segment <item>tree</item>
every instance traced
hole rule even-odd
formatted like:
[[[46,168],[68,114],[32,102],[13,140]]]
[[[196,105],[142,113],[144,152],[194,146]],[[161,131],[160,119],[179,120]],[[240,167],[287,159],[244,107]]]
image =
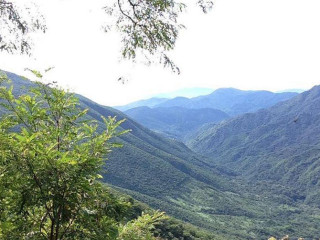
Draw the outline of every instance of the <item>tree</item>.
[[[184,28],[184,25],[180,24],[178,20],[179,15],[185,10],[186,4],[178,2],[175,0],[108,0],[104,9],[107,14],[113,18],[112,24],[105,27],[106,32],[112,29],[119,31],[121,34],[123,46],[122,53],[123,58],[134,60],[140,55],[147,59],[148,63],[158,61],[166,67],[170,67],[174,71],[179,73],[179,69],[169,57],[168,52],[174,48],[179,34],[180,29]],[[29,53],[31,48],[31,39],[27,37],[29,33],[38,30],[45,31],[45,25],[43,17],[36,12],[24,11],[18,8],[18,6],[6,0],[0,0],[0,26],[5,26],[0,28],[0,50],[5,50],[9,52],[21,51],[23,53]],[[197,0],[196,2],[205,14],[213,5],[212,1],[208,0]]]
[[[122,35],[123,48],[122,53],[123,57],[134,60],[138,54],[143,55],[148,61],[150,63],[157,59],[166,67],[170,68],[175,72],[180,72],[179,68],[174,63],[167,54],[171,50],[175,47],[176,41],[178,37],[180,29],[184,28],[184,25],[180,24],[178,20],[179,15],[186,9],[186,4],[172,0],[114,0],[112,4],[105,8],[107,13],[117,16],[113,25]],[[212,1],[202,0],[198,0],[197,3],[205,14],[213,5]]]
[[[20,8],[15,4],[6,0],[0,0],[0,51],[6,51],[12,53],[19,52],[23,54],[29,54],[32,46],[32,42],[29,33],[39,30],[45,32],[46,29],[44,17],[36,10],[36,6],[24,6],[24,8]]]
[[[6,76],[2,74],[1,78],[0,96],[1,110],[5,111],[0,120],[0,239],[47,239],[51,240],[74,239],[123,239],[127,231],[136,227],[141,227],[142,234],[140,240],[145,235],[153,239],[150,230],[155,222],[163,218],[163,214],[158,212],[154,216],[144,215],[136,221],[126,223],[124,216],[130,204],[112,196],[98,180],[105,161],[112,148],[121,146],[111,140],[116,136],[123,134],[128,131],[118,132],[117,128],[122,122],[110,117],[104,120],[105,126],[103,131],[98,132],[98,125],[86,116],[87,109],[80,109],[77,98],[51,84],[44,84],[37,81],[37,87],[31,89],[29,93],[16,97],[12,93],[13,87],[8,85]],[[42,74],[33,71],[41,79]]]

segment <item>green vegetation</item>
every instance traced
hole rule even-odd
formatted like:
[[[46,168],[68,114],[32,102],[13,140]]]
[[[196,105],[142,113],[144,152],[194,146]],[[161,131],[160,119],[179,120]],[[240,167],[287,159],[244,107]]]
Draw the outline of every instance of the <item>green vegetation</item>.
[[[79,103],[73,96],[54,87],[38,83],[36,88],[29,89],[35,85],[10,74],[19,87],[12,89],[7,84],[1,85],[0,161],[0,239],[212,239],[254,239],[289,234],[295,236],[317,237],[320,228],[319,189],[319,106],[320,92],[319,87],[292,100],[255,114],[248,114],[215,126],[207,125],[188,145],[207,158],[194,153],[181,143],[163,138],[129,119],[124,123],[125,115],[113,109],[99,105],[81,96]],[[120,0],[109,1],[105,11],[114,17],[112,25],[122,34],[122,57],[132,59],[146,55],[148,60],[154,57],[163,65],[179,73],[178,68],[166,54],[174,48],[181,26],[177,20],[185,5],[173,0],[160,0],[142,1]],[[36,17],[28,7],[26,19],[22,18],[19,9],[9,1],[0,0],[0,51],[29,53],[30,45],[29,33],[38,30],[46,31],[41,17]],[[214,107],[233,115],[254,111],[292,97],[292,93],[277,99],[265,92],[258,102],[249,92],[249,98],[245,98],[238,91],[230,90],[233,96],[221,100],[219,93],[190,100],[179,98],[164,102],[158,106],[179,106],[193,108]],[[214,235],[172,219],[168,219],[160,212],[136,206],[133,200],[118,196],[100,182],[100,178],[117,189],[127,193],[155,208],[165,210],[171,215],[210,231]],[[196,1],[205,13],[212,5],[212,1]],[[122,143],[125,147],[120,150],[109,152]],[[132,133],[120,136],[127,129],[132,129]],[[110,158],[109,164],[104,165],[104,159]]]
[[[307,229],[316,229],[319,216],[319,190],[320,160],[319,144],[320,134],[319,128],[320,122],[319,108],[320,104],[320,86],[315,87],[286,102],[280,103],[273,107],[255,113],[243,115],[220,124],[204,127],[187,143],[192,149],[211,158],[210,162],[225,168],[229,168],[238,175],[237,179],[246,183],[245,191],[257,194],[263,198],[273,198],[279,203],[286,203],[288,211],[297,216],[294,220],[290,216],[290,223],[286,226],[288,233],[295,232],[300,223]],[[311,238],[319,235],[309,230],[301,229],[300,235]],[[309,218],[306,222],[300,220]]]
[[[266,91],[246,91],[230,88],[216,90],[210,94],[191,98],[181,97],[177,97],[172,99],[158,98],[154,98],[138,101],[124,106],[116,107],[117,108],[139,123],[148,128],[165,136],[185,142],[190,141],[196,133],[208,128],[204,126],[207,124],[213,125],[234,116],[240,115],[245,113],[252,112],[275,105],[279,102],[287,100],[297,95],[297,93],[290,92],[278,93],[274,93]]]
[[[164,234],[182,233],[185,240],[190,235],[197,239],[209,239],[206,232],[201,229],[205,229],[213,234],[214,239],[266,239],[271,236],[283,236],[287,234],[294,237],[303,236],[311,238],[317,237],[320,226],[319,218],[320,210],[310,204],[292,201],[295,191],[281,184],[272,185],[268,182],[249,182],[241,178],[237,172],[213,164],[211,159],[206,158],[194,153],[181,143],[161,137],[128,118],[117,130],[131,129],[132,131],[113,140],[124,145],[122,148],[114,149],[108,156],[109,160],[100,174],[103,175],[103,181],[110,184],[112,188],[130,195],[134,198],[185,222],[191,223],[201,228],[200,230],[173,220],[164,220],[164,226],[155,228],[154,235],[160,229],[164,229],[163,238],[168,236]],[[80,109],[89,109],[86,116],[86,120],[95,120],[97,125],[97,131],[101,133],[106,129],[101,116],[117,116],[118,121],[127,118],[124,114],[111,108],[99,105],[81,96],[78,96]],[[15,75],[7,73],[15,86],[13,90],[14,95],[25,94],[34,84]],[[122,218],[123,224],[142,215],[142,211],[149,213],[145,210],[137,210],[131,200],[127,199],[122,202],[131,205],[130,209],[136,209],[138,214]]]
[[[32,42],[29,35],[33,32],[38,31],[46,32],[46,27],[44,19],[42,15],[38,13],[35,7],[30,7],[32,4],[22,7],[18,7],[16,3],[10,1],[4,0],[0,0],[0,27],[1,25],[0,34],[0,52],[5,51],[10,53],[14,53],[16,52],[24,54],[30,53]]]
[[[166,217],[154,224],[154,228],[152,230],[153,234],[157,237],[162,239],[175,240],[177,239],[182,240],[200,240],[205,239],[203,240],[220,239],[208,231],[201,229],[190,224],[187,224],[181,221],[171,217]],[[118,198],[122,199],[131,204],[131,207],[128,212],[128,219],[134,219],[141,215],[144,213],[151,215],[155,212],[149,206],[141,202],[134,200],[130,196],[111,188],[107,190]]]
[[[271,108],[250,114],[246,114],[217,125],[205,127],[192,139],[187,143],[192,149],[207,156],[211,157],[211,162],[227,167],[248,180],[253,181],[262,180],[271,183],[280,184],[287,187],[286,194],[294,200],[307,203],[316,202],[319,183],[319,143],[320,133],[319,129],[320,119],[319,109],[320,103],[320,87],[318,85],[309,91],[305,92],[290,100],[279,104]],[[290,193],[290,189],[294,190]]]
[[[0,187],[1,191],[0,201],[1,205],[0,220],[1,228],[0,237],[6,239],[32,238],[36,239],[72,239],[76,238],[91,239],[105,238],[118,235],[116,216],[113,211],[119,208],[118,215],[125,206],[109,207],[110,196],[102,191],[102,185],[95,180],[100,177],[99,172],[104,162],[104,157],[116,143],[110,143],[110,139],[116,135],[116,129],[121,122],[116,122],[114,118],[104,119],[107,131],[101,135],[96,133],[97,126],[91,122],[81,120],[87,112],[76,107],[77,99],[54,87],[38,83],[38,87],[30,90],[32,94],[22,95],[16,98],[12,92],[12,87],[8,88],[3,85],[0,90],[1,105],[7,112],[1,119],[0,125],[1,167]],[[6,75],[1,75],[2,81],[6,80]]]
[[[133,212],[133,200],[129,201],[116,197],[96,179],[103,178],[99,173],[108,153],[115,147],[120,146],[109,140],[124,133],[116,130],[123,121],[117,121],[113,118],[104,119],[105,129],[102,134],[97,132],[98,125],[85,117],[87,111],[79,108],[75,97],[51,85],[46,85],[39,82],[35,88],[31,88],[29,94],[23,94],[17,97],[13,96],[12,87],[0,86],[0,93],[1,105],[5,110],[0,122],[0,233],[0,239],[48,239],[52,240],[73,239],[156,239],[155,236],[171,232],[164,230],[155,232],[156,226],[166,226],[167,217],[162,212],[138,213]],[[3,73],[1,79],[1,84],[8,79]]]
[[[179,16],[186,9],[187,5],[178,1],[172,0],[152,0],[148,1],[128,0],[106,0],[102,10],[108,15],[110,24],[103,26],[106,33],[113,29],[120,33],[123,46],[121,53],[123,58],[134,60],[139,56],[144,58],[149,63],[156,61],[175,72],[180,73],[179,69],[171,59],[168,54],[170,50],[174,49],[180,30],[185,27],[179,21]],[[31,4],[24,6],[19,2],[7,0],[0,0],[0,51],[6,51],[10,53],[17,53],[30,54],[32,44],[31,33],[40,30],[46,32],[45,18],[37,11],[37,7]],[[205,14],[212,8],[213,2],[209,0],[195,0],[195,2]],[[70,17],[73,17],[71,13]]]
[[[143,107],[139,107],[128,110],[124,112],[126,114],[134,120],[146,127],[152,130],[163,134],[171,138],[182,140],[182,141],[188,139],[188,136],[196,130],[201,126],[208,123],[216,123],[229,118],[229,115],[219,110],[214,109],[210,108],[192,109],[185,108],[181,107],[161,107],[155,108]]]

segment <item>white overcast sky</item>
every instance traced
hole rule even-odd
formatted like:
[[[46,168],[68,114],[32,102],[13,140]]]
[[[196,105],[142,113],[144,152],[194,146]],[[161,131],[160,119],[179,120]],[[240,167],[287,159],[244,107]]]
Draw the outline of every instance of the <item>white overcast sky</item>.
[[[205,87],[209,88],[232,87],[243,89],[262,89],[274,91],[297,88],[307,89],[320,83],[320,0],[215,0],[215,7],[211,13],[204,15],[198,9],[190,8],[182,19],[187,27],[181,34],[176,47],[171,55],[181,69],[181,75],[176,75],[159,66],[148,66],[120,61],[119,51],[121,46],[117,35],[113,33],[104,34],[100,27],[106,19],[100,7],[103,1],[65,0],[56,0],[52,1],[39,1],[47,21],[48,29],[47,33],[36,37],[33,57],[11,56],[0,52],[0,69],[6,70],[25,75],[23,68],[43,69],[54,65],[55,69],[47,76],[74,91],[105,105],[119,105],[160,93],[191,87]],[[125,85],[116,80],[121,76],[125,76],[129,80]]]

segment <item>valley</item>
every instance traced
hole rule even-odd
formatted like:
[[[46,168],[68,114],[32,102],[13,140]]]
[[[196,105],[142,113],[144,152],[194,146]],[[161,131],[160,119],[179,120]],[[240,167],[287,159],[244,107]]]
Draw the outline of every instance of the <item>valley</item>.
[[[320,239],[320,40],[320,0],[305,1],[199,0],[189,1],[167,0],[109,0],[93,1],[75,0],[53,1],[31,0],[0,0],[0,240],[268,240],[313,240]]]
[[[101,116],[117,116],[117,119],[128,119],[121,125],[121,129],[130,129],[131,132],[117,139],[124,146],[113,151],[106,163],[103,181],[114,188],[132,196],[136,199],[179,219],[212,232],[217,239],[266,239],[270,236],[282,236],[286,234],[295,237],[302,236],[308,238],[317,236],[320,225],[318,219],[320,215],[317,184],[319,157],[318,150],[318,107],[319,87],[314,88],[285,102],[280,102],[273,107],[237,116],[232,118],[220,110],[204,109],[206,110],[191,109],[192,113],[185,114],[184,119],[195,117],[193,124],[203,121],[204,125],[197,126],[198,130],[189,135],[190,139],[185,139],[186,145],[171,138],[167,138],[146,128],[118,110],[100,105],[78,94],[81,108],[89,108],[88,116],[99,123],[101,132],[103,128]],[[147,111],[144,116],[158,120],[158,127],[167,119],[174,119],[174,114],[182,117],[186,109],[179,107],[166,115],[165,108],[160,108],[162,112],[148,115],[151,108],[142,109]],[[20,94],[26,91],[33,83],[13,74],[7,73],[15,87],[15,94]],[[208,124],[208,120],[201,113],[218,118],[215,124]],[[179,126],[185,126],[184,121],[170,123],[180,132]],[[164,124],[163,129],[169,129]]]

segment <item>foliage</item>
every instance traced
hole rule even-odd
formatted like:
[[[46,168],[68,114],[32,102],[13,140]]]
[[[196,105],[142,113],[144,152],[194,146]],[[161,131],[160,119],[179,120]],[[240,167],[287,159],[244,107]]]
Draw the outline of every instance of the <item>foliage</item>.
[[[113,27],[121,33],[123,46],[122,54],[123,58],[135,60],[136,56],[141,53],[150,64],[155,57],[163,66],[171,68],[175,72],[181,72],[170,58],[167,53],[174,48],[180,30],[184,27],[178,20],[179,15],[186,7],[186,5],[175,0],[112,0],[108,0],[104,9],[107,14],[114,17],[111,25],[105,26],[105,30],[108,31]],[[0,0],[0,23],[1,27],[0,36],[0,51],[28,53],[30,52],[32,42],[28,33],[38,30],[45,31],[46,28],[44,19],[36,10],[36,6],[20,6],[9,0]],[[212,8],[213,4],[210,0],[198,0],[197,3],[205,14]]]
[[[318,230],[320,226],[318,219],[320,215],[319,208],[304,204],[299,198],[300,191],[287,186],[264,181],[260,183],[256,181],[243,181],[242,177],[235,175],[233,171],[228,171],[228,166],[220,167],[214,166],[213,160],[194,154],[174,141],[167,140],[147,130],[129,118],[121,127],[132,129],[132,132],[121,137],[125,147],[120,151],[116,150],[111,154],[108,166],[108,173],[104,177],[104,181],[118,187],[125,192],[157,209],[165,210],[168,214],[184,221],[189,222],[213,232],[217,239],[219,234],[224,239],[252,239],[267,238],[272,235],[282,235],[289,234],[294,237],[305,236],[310,238],[318,236]],[[117,115],[119,119],[126,117],[122,113],[110,108],[101,106],[81,97],[81,102],[90,109],[89,115],[93,117],[101,115]],[[257,173],[262,171],[257,169]]]
[[[179,221],[166,220],[156,225],[154,232],[156,237],[161,237],[169,239],[209,239],[207,231],[211,232],[211,238],[218,239],[266,239],[271,236],[283,236],[289,233],[293,238],[305,235],[306,239],[318,237],[320,225],[319,221],[320,209],[312,205],[318,203],[319,195],[312,195],[305,204],[299,197],[299,191],[287,185],[275,184],[264,181],[244,181],[242,177],[237,175],[226,167],[216,167],[211,160],[193,153],[181,143],[166,139],[150,131],[129,118],[119,126],[119,130],[132,129],[130,133],[119,136],[115,141],[123,143],[123,148],[116,148],[109,155],[109,159],[104,172],[100,174],[104,176],[103,181],[156,209],[164,211],[178,219],[196,225],[199,229]],[[117,116],[118,120],[126,118],[124,114],[114,109],[100,105],[78,94],[80,109],[89,109],[85,119],[96,120],[99,132],[104,132],[105,126],[101,116]],[[16,95],[26,94],[33,83],[11,73],[7,73],[15,86],[12,92]],[[141,208],[128,199],[123,202],[130,202],[131,207],[122,224],[139,216],[143,212],[153,214],[144,208]],[[116,195],[116,200],[124,197]],[[320,106],[315,103],[314,107]]]
[[[183,12],[186,7],[186,4],[172,0],[143,0],[112,0],[105,8],[107,13],[115,17],[112,25],[106,26],[106,31],[114,27],[122,34],[123,49],[122,54],[124,58],[135,59],[138,54],[144,55],[150,64],[155,57],[159,59],[160,63],[176,72],[180,73],[179,69],[166,53],[174,48],[180,29],[184,28],[184,25],[180,24],[178,20],[179,15]],[[213,2],[208,0],[200,0],[197,3],[205,14],[213,7]]]
[[[156,239],[151,231],[155,229],[154,224],[158,223],[160,220],[164,219],[164,213],[158,212],[157,212],[152,216],[151,216],[147,214],[143,214],[136,220],[128,222],[126,225],[120,227],[120,231],[119,238],[123,240],[138,240],[142,239],[147,240],[151,240]]]
[[[223,123],[212,126],[204,127],[188,144],[193,150],[211,157],[215,163],[226,166],[251,181],[261,181],[278,184],[285,186],[288,193],[291,188],[296,190],[287,194],[295,201],[308,201],[309,203],[313,201],[319,205],[319,199],[316,194],[319,184],[319,144],[320,132],[319,128],[320,120],[319,110],[320,102],[320,87],[316,86],[309,91],[303,93],[287,101],[282,102],[270,108],[264,109],[255,113],[247,114],[229,120]],[[284,191],[276,186],[274,190]]]
[[[121,146],[109,140],[128,131],[117,132],[117,128],[123,122],[111,117],[103,119],[105,126],[105,132],[97,132],[98,124],[85,118],[87,110],[79,108],[77,98],[51,85],[38,82],[36,87],[31,89],[29,94],[24,94],[17,97],[13,96],[13,86],[9,87],[5,84],[1,86],[0,91],[1,106],[6,109],[7,114],[3,115],[0,122],[0,239],[116,239],[125,234],[124,228],[129,229],[141,228],[141,234],[150,235],[152,224],[162,218],[163,214],[158,213],[153,216],[144,215],[135,222],[134,220],[126,224],[124,223],[126,213],[130,207],[130,203],[113,197],[102,185],[97,179],[102,178],[100,174],[101,168],[112,148]],[[155,219],[152,223],[140,220],[149,218]],[[5,79],[5,75],[1,75],[2,83]]]
[[[209,232],[171,217],[165,216],[165,215],[158,220],[160,221],[151,221],[155,223],[148,226],[152,228],[153,235],[158,239],[175,240],[199,240],[201,239],[206,240],[217,239],[213,234]],[[150,219],[159,219],[155,217],[155,216],[159,215],[160,216],[164,214],[162,212],[152,210],[148,205],[133,199],[128,195],[127,195],[122,192],[117,191],[113,189],[110,189],[112,193],[118,198],[125,199],[125,201],[130,202],[131,206],[126,215],[129,220],[139,218],[141,215],[143,220],[145,218]],[[141,225],[139,224],[134,224],[132,221],[128,224],[135,225]],[[149,217],[153,215],[154,217]]]
[[[45,32],[46,28],[45,21],[43,17],[37,10],[36,6],[31,6],[31,3],[27,6],[20,6],[10,1],[4,0],[0,0],[0,27],[1,25],[0,34],[0,51],[6,51],[12,53],[16,52],[21,53],[30,53],[32,42],[29,36],[30,33],[39,30]]]
[[[184,25],[178,24],[178,17],[185,7],[183,3],[178,3],[174,0],[149,1],[127,0],[117,0],[109,7],[105,7],[107,13],[111,15],[116,15],[116,27],[123,35],[123,47],[122,54],[124,58],[135,59],[136,57],[136,50],[140,49],[152,55],[158,52],[162,53],[160,59],[165,66],[169,66],[174,70],[180,71],[172,62],[165,53],[167,51],[173,49],[180,30]]]

